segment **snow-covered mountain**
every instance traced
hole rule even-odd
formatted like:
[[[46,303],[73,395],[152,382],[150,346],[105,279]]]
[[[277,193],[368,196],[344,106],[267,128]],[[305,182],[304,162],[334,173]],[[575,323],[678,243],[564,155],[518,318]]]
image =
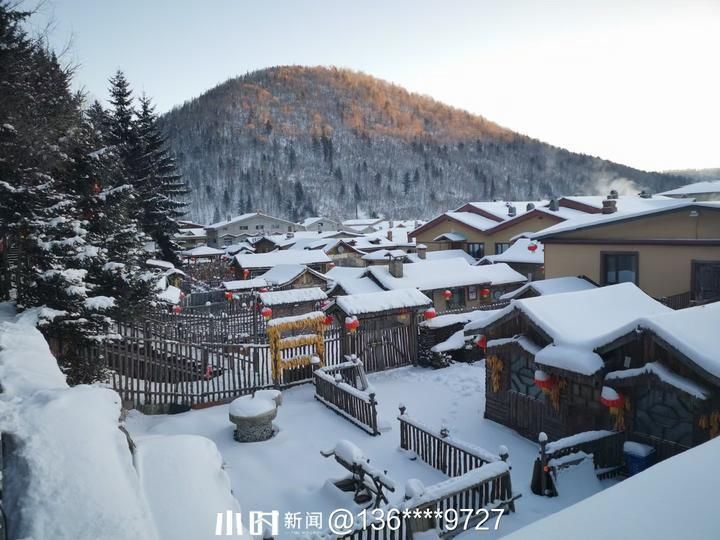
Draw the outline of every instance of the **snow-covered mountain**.
[[[164,115],[162,121],[178,159],[179,166],[193,192],[190,202],[190,218],[203,222],[216,221],[231,214],[260,210],[295,220],[319,214],[335,217],[376,214],[392,218],[428,216],[469,200],[500,198],[531,199],[560,194],[590,194],[646,188],[656,192],[688,182],[680,176],[644,172],[589,156],[575,154],[510,131],[487,120],[364,74],[335,68],[291,66],[267,69],[230,80]]]

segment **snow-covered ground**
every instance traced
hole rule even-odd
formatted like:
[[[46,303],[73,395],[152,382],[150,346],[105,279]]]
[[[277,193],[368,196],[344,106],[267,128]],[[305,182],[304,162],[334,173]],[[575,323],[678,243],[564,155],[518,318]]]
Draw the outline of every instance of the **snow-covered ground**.
[[[127,420],[127,427],[134,438],[141,443],[144,436],[190,434],[202,435],[214,441],[220,451],[236,497],[245,512],[279,510],[281,516],[288,512],[323,512],[326,519],[330,511],[340,507],[358,510],[352,503],[350,495],[339,491],[330,481],[345,476],[346,472],[334,460],[321,457],[320,450],[331,450],[339,440],[346,439],[358,446],[377,468],[385,470],[398,487],[389,497],[392,504],[402,500],[407,479],[418,478],[426,485],[446,480],[446,476],[420,461],[414,461],[399,448],[398,404],[403,403],[412,417],[432,427],[447,426],[454,437],[497,453],[501,444],[509,448],[514,492],[523,493],[517,503],[517,513],[502,518],[500,530],[480,533],[487,538],[499,537],[561,509],[601,490],[613,482],[598,482],[590,469],[578,468],[573,479],[561,480],[559,498],[537,497],[530,492],[531,467],[537,454],[537,445],[521,437],[511,430],[483,418],[484,402],[484,363],[474,364],[456,364],[439,371],[411,367],[369,375],[370,384],[377,395],[380,419],[385,431],[379,436],[373,438],[313,399],[313,385],[303,385],[283,392],[283,404],[279,409],[275,423],[279,431],[273,439],[259,443],[238,443],[233,440],[227,405],[192,411],[177,415],[147,416],[133,410]],[[214,524],[214,515],[207,518]]]

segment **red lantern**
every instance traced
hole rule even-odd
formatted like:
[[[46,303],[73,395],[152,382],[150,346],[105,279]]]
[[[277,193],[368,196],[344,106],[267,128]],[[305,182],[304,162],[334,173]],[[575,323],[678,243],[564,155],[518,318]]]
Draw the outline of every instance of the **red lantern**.
[[[259,292],[262,293],[266,293],[270,290],[266,287],[263,287],[259,289]]]
[[[452,292],[450,290],[446,290],[442,293],[445,300],[449,300],[452,296]]]
[[[545,391],[549,391],[554,385],[554,380],[552,376],[541,370],[535,370],[534,381],[535,385]]]
[[[483,298],[487,298],[490,296],[491,292],[492,291],[488,288],[483,288],[481,291],[481,295]]]
[[[182,312],[182,308],[180,305],[177,305],[173,306],[173,313],[175,314],[179,314]]]
[[[243,279],[247,280],[249,278],[250,274],[250,270],[246,268],[246,269],[243,270]]]
[[[266,321],[270,319],[272,316],[272,309],[269,307],[265,307],[260,311],[261,315]]]
[[[331,326],[333,323],[333,317],[330,315],[326,315],[323,322],[325,326]]]
[[[538,249],[538,245],[533,243],[530,243],[527,248],[529,251],[534,252]]]
[[[345,328],[348,332],[353,333],[356,331],[359,326],[359,320],[355,317],[346,317],[345,322]]]
[[[229,301],[231,301],[233,298],[233,293],[230,291],[226,291],[224,295],[225,299]]]
[[[484,350],[487,348],[487,339],[485,335],[482,335],[476,340],[476,344],[477,348]]]
[[[624,407],[624,397],[612,388],[605,386],[602,389],[600,400],[603,405],[609,408],[614,409],[619,409]]]
[[[424,317],[426,320],[430,320],[434,318],[437,314],[435,309],[433,308],[428,308],[424,313]]]

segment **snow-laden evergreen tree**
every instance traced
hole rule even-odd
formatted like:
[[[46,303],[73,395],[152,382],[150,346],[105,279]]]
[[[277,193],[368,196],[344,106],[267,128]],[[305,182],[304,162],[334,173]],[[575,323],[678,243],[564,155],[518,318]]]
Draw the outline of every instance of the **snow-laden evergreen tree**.
[[[139,98],[139,108],[137,112],[136,131],[140,153],[135,187],[143,203],[143,215],[140,220],[143,229],[154,241],[163,258],[176,264],[180,263],[178,256],[179,247],[173,238],[178,229],[177,219],[183,215],[186,203],[181,200],[189,193],[177,170],[175,161],[168,148],[165,137],[158,127],[156,114],[151,99],[144,95]]]
[[[138,201],[123,162],[112,149],[105,147],[104,135],[82,114],[82,96],[70,93],[71,72],[61,67],[54,55],[24,33],[21,26],[28,16],[0,2],[0,149],[0,231],[4,248],[11,245],[17,253],[16,279],[18,308],[39,307],[39,325],[51,340],[58,358],[73,383],[103,379],[103,366],[97,362],[87,363],[84,352],[92,342],[106,338],[114,317],[135,315],[149,300],[154,277],[143,269],[145,235],[140,231],[132,211]]]
[[[163,258],[175,263],[180,263],[177,254],[178,247],[172,238],[179,228],[175,220],[184,214],[185,203],[181,200],[188,193],[177,170],[174,159],[169,152],[165,139],[157,124],[157,118],[151,100],[143,95],[139,100],[139,109],[135,108],[133,95],[128,81],[122,72],[118,71],[110,80],[110,99],[111,109],[108,115],[109,125],[107,139],[121,160],[128,175],[128,182],[135,190],[135,204],[131,206],[131,210],[138,222],[141,230],[151,238]]]

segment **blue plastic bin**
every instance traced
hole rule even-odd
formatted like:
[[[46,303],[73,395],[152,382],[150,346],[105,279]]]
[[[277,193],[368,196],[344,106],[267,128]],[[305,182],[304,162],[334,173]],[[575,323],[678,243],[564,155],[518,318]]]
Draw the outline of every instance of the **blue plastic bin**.
[[[625,451],[624,456],[626,467],[627,475],[632,476],[647,469],[655,463],[655,452],[654,450],[646,456],[641,456]]]

